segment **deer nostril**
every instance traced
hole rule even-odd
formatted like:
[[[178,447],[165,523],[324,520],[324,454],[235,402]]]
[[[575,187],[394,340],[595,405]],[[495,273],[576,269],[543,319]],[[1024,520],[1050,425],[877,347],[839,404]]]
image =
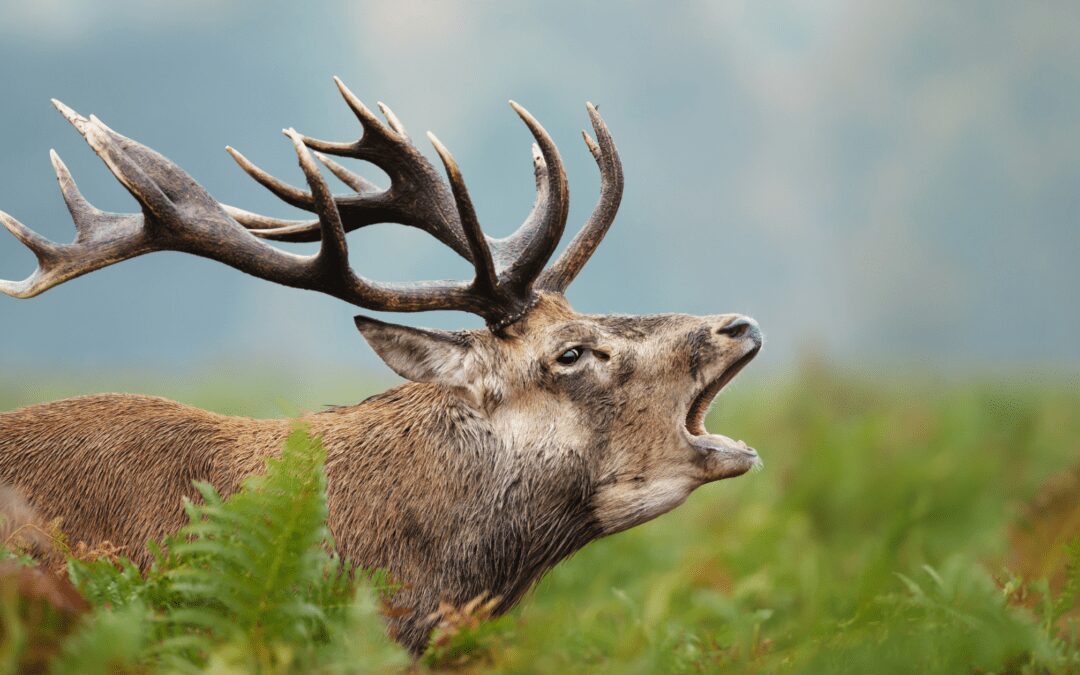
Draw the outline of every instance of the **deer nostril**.
[[[725,335],[734,339],[741,338],[749,332],[753,326],[752,321],[744,317],[741,317],[734,320],[717,330],[717,334]]]

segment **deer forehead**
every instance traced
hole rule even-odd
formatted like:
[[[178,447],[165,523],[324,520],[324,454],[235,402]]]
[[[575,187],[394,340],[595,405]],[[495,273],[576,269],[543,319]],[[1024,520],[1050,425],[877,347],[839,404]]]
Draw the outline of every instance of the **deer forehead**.
[[[672,339],[680,338],[707,325],[709,318],[680,314],[628,315],[589,315],[576,313],[561,295],[543,292],[536,305],[521,322],[511,327],[507,334],[511,348],[528,349],[556,349],[562,344],[576,342],[593,348],[604,342],[626,346],[650,347],[657,343],[663,344]]]

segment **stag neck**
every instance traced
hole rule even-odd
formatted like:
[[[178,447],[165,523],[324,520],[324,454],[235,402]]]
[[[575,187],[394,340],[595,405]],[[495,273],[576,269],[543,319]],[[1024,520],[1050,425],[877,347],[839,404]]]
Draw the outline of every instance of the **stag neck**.
[[[351,522],[349,532],[335,533],[342,555],[367,564],[383,565],[406,580],[425,578],[425,585],[453,593],[454,598],[430,598],[411,591],[394,601],[434,608],[441,599],[461,604],[484,592],[503,598],[499,611],[509,609],[549,568],[601,535],[602,530],[593,513],[591,478],[575,463],[550,463],[556,451],[529,445],[509,446],[487,417],[438,385],[407,383],[354,405],[306,417],[312,432],[322,435],[327,448],[332,511],[339,522]],[[406,531],[383,532],[385,522],[407,523]],[[423,504],[424,516],[412,515],[418,504]],[[404,631],[416,627],[407,620]]]

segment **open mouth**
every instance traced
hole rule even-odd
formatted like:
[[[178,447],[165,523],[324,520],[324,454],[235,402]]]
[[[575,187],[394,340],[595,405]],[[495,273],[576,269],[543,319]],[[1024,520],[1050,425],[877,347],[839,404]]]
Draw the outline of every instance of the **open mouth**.
[[[757,454],[743,442],[734,440],[718,434],[711,434],[705,429],[704,420],[713,401],[719,393],[756,355],[760,348],[756,347],[736,361],[714,380],[705,386],[692,403],[687,413],[685,425],[695,447],[704,451],[742,451]]]

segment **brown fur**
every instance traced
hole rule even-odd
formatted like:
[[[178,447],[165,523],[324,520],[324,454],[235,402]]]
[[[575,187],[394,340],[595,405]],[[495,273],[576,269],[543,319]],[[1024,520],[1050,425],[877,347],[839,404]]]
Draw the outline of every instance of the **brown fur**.
[[[415,652],[422,651],[431,628],[429,616],[443,601],[459,605],[485,592],[502,597],[497,613],[509,609],[546,570],[593,539],[655,517],[680,503],[699,484],[746,472],[758,459],[740,451],[706,453],[687,445],[684,420],[696,393],[757,347],[745,340],[725,337],[721,330],[733,317],[592,317],[575,314],[561,297],[549,293],[525,319],[504,333],[438,334],[373,322],[361,323],[361,330],[392,368],[426,382],[401,385],[356,405],[305,416],[303,421],[326,445],[331,529],[343,555],[361,565],[385,568],[407,585],[394,604],[414,610],[390,620],[398,638]],[[0,482],[16,486],[44,516],[63,518],[63,528],[77,540],[120,543],[139,563],[148,561],[143,544],[175,530],[183,523],[182,498],[195,496],[191,481],[207,480],[227,495],[283,446],[291,422],[227,417],[157,398],[112,394],[71,399],[0,413]],[[555,360],[568,343],[590,349],[573,367]]]

